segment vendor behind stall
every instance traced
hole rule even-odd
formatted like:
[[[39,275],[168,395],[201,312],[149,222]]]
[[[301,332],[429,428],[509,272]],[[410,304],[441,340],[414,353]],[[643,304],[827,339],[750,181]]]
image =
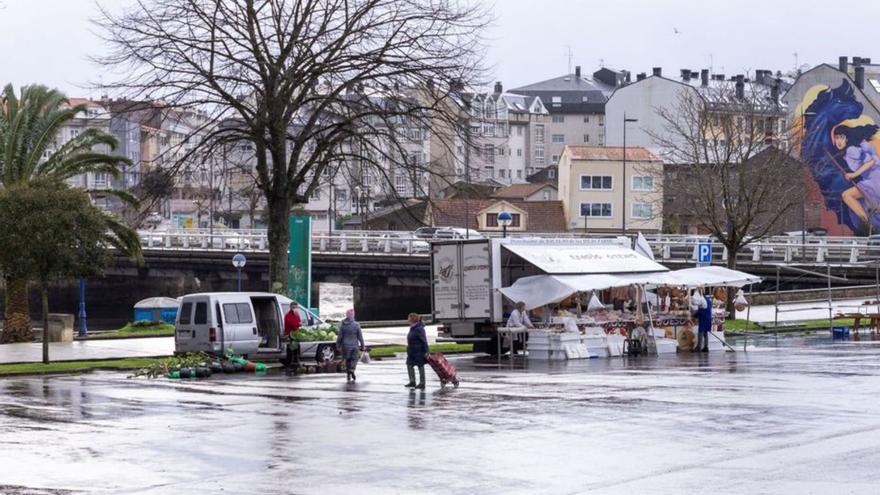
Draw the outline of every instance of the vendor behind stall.
[[[698,335],[697,344],[693,352],[708,352],[708,334],[711,329],[712,323],[712,307],[710,295],[705,297],[700,294],[695,292],[692,298],[692,306],[695,310],[698,326]]]
[[[508,328],[519,327],[534,328],[527,311],[525,308],[525,303],[521,301],[516,303],[515,308],[511,313],[508,320],[507,325]]]

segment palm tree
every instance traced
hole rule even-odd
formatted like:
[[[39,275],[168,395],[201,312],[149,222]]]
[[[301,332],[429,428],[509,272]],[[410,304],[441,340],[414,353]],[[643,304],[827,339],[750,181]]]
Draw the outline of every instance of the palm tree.
[[[68,141],[58,145],[59,130],[87,109],[86,105],[70,105],[66,96],[59,91],[40,85],[23,86],[18,97],[11,85],[7,85],[0,94],[0,188],[25,185],[38,181],[65,181],[88,172],[102,172],[118,178],[121,164],[130,162],[123,158],[99,151],[103,147],[112,151],[118,146],[115,137],[96,128],[87,128]],[[26,274],[3,273],[6,289],[6,311],[2,343],[32,340],[32,336],[28,299],[28,279]],[[140,261],[140,244],[136,233],[116,218],[110,221],[109,243]],[[134,201],[130,196],[120,191],[102,191],[129,201]]]

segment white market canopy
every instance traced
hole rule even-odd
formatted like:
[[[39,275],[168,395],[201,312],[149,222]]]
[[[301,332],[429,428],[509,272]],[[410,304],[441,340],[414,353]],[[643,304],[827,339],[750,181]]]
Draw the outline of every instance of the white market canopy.
[[[669,271],[666,267],[630,249],[617,244],[596,244],[592,245],[576,244],[549,245],[548,244],[503,244],[504,248],[534,265],[542,271],[549,274],[603,274],[661,272]]]
[[[557,303],[577,293],[632,285],[661,286],[665,285],[691,287],[716,286],[730,286],[739,287],[759,282],[761,278],[746,273],[721,267],[711,266],[662,272],[644,273],[631,273],[563,275],[539,275],[521,278],[511,286],[500,289],[503,295],[513,301],[524,301],[528,310],[550,304]]]
[[[151,297],[137,302],[134,306],[135,309],[153,309],[178,308],[178,300],[173,298],[165,297]]]

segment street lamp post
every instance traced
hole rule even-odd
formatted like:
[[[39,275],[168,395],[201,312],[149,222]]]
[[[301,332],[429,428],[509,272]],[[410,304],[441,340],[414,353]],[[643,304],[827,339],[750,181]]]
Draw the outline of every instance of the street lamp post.
[[[242,268],[246,265],[246,258],[243,254],[239,253],[233,256],[232,261],[233,266],[237,269],[237,291],[241,293],[241,272]]]
[[[624,112],[623,123],[623,173],[622,196],[622,233],[626,234],[626,202],[627,184],[626,161],[626,153],[627,149],[626,142],[626,135],[627,123],[633,122],[638,122],[638,119],[631,118],[627,118]]]
[[[86,306],[86,279],[81,277],[79,280],[79,315],[79,327],[78,336],[85,337],[88,335],[87,321]]]
[[[498,223],[502,226],[502,230],[503,238],[506,238],[507,234],[507,228],[512,222],[513,218],[511,214],[507,211],[503,211],[498,214],[497,220],[498,218]]]

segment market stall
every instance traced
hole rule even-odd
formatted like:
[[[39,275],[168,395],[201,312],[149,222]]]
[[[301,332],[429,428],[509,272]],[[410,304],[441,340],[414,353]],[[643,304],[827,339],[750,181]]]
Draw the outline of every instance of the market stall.
[[[742,293],[727,295],[727,288],[738,288],[760,281],[759,277],[722,267],[710,266],[670,271],[653,271],[606,273],[566,274],[549,273],[521,278],[499,290],[509,302],[525,302],[525,308],[541,315],[541,321],[528,331],[528,347],[531,358],[557,360],[645,353],[660,354],[693,349],[696,338],[696,324],[693,318],[693,307],[702,298],[708,298],[712,316],[712,327],[708,347],[711,352],[724,349],[723,323],[727,316],[724,308],[728,297],[743,298]],[[521,329],[505,328],[499,332],[521,333]]]

